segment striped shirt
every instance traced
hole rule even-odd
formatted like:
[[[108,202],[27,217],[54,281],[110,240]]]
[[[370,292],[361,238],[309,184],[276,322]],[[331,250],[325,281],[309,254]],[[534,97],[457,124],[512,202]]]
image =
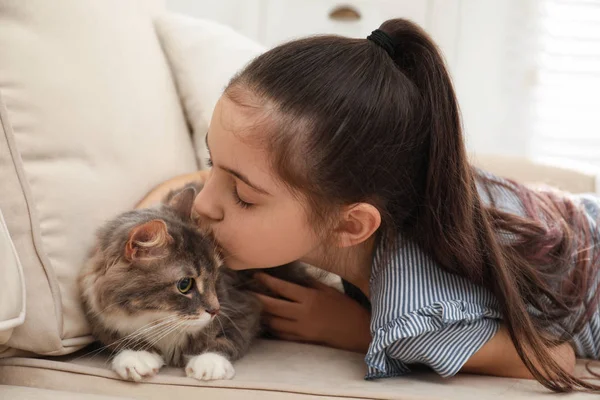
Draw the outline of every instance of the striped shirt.
[[[365,359],[368,369],[366,379],[391,377],[405,374],[411,371],[411,364],[425,364],[443,377],[450,377],[456,374],[470,357],[495,335],[499,328],[502,318],[497,299],[490,291],[443,269],[414,243],[399,239],[396,254],[391,263],[382,266],[376,261],[380,254],[377,250],[370,281],[371,323],[372,341]],[[572,341],[578,357],[600,359],[600,309],[585,327],[573,337]],[[478,181],[478,191],[485,204],[493,203],[500,209],[524,216],[524,208],[516,195],[501,185],[493,185],[486,190]],[[600,229],[595,225],[600,213],[600,199],[591,195],[573,195],[584,207],[599,241]],[[510,186],[510,182],[501,179],[486,172],[482,173]]]

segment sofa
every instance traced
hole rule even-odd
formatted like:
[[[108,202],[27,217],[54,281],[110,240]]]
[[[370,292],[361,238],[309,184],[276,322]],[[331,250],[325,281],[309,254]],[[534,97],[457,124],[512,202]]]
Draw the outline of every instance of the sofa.
[[[320,398],[424,399],[543,398],[550,393],[535,381],[462,374],[445,380],[424,369],[407,376],[365,382],[363,355],[319,346],[262,339],[257,341],[248,355],[235,363],[236,373],[234,380],[201,382],[186,377],[182,369],[166,368],[144,383],[123,382],[110,370],[107,356],[89,349],[93,339],[81,308],[75,279],[92,243],[95,229],[110,217],[131,208],[156,185],[172,177],[203,168],[203,136],[213,107],[229,77],[262,48],[231,30],[208,21],[190,21],[168,14],[161,0],[0,0],[0,283],[0,399],[153,399],[190,397],[206,399],[297,399]],[[542,165],[528,159],[473,154],[471,162],[498,174],[528,182],[545,182],[573,192],[598,192],[597,173]],[[577,366],[577,375],[590,378],[581,359]],[[567,394],[568,399],[592,398],[584,393]],[[185,39],[188,31],[200,39],[193,41]]]

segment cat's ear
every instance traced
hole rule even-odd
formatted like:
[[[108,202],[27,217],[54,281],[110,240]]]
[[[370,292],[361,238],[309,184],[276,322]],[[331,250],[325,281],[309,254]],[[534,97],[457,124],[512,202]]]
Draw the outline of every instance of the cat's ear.
[[[181,218],[186,219],[190,219],[193,205],[195,197],[197,193],[194,187],[189,186],[184,189],[178,193],[173,196],[166,204],[175,211]]]
[[[173,240],[168,232],[166,223],[160,219],[155,219],[135,227],[130,231],[128,240],[125,249],[125,258],[130,261],[149,261],[153,259],[162,258],[168,255],[168,246]]]

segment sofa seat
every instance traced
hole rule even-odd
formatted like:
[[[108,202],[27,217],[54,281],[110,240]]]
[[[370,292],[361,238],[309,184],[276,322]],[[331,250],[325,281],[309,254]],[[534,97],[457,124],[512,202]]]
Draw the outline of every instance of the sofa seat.
[[[43,389],[39,388],[31,387],[8,385],[0,385],[0,399],[16,399],[39,400],[134,400],[131,398],[91,394],[85,393],[68,392],[60,390]]]
[[[394,399],[528,399],[547,398],[551,393],[534,381],[461,374],[449,379],[441,378],[431,371],[421,369],[407,376],[366,382],[363,378],[366,368],[360,354],[311,345],[269,340],[259,340],[247,356],[235,363],[236,375],[232,381],[201,382],[185,377],[183,369],[165,368],[156,376],[141,384],[120,380],[112,371],[106,354],[90,354],[88,349],[66,356],[50,358],[12,358],[0,360],[0,385],[31,387],[50,390],[47,395],[54,396],[60,391],[132,398],[155,399],[171,398],[176,392],[176,398],[184,398],[188,395],[204,399],[296,399],[317,398],[322,399],[345,398]],[[585,369],[585,361],[579,360],[576,373],[581,377],[591,377]],[[591,399],[597,396],[581,393],[564,396],[568,399]],[[594,362],[593,367],[600,369],[600,362]],[[13,393],[19,390],[12,387]],[[0,389],[0,398],[4,398]]]

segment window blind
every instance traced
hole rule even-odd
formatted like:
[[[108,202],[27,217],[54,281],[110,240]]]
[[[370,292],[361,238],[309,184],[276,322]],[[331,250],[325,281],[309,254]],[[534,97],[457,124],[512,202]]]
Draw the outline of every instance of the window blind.
[[[531,93],[531,116],[532,132],[529,149],[532,157],[546,161],[565,164],[581,163],[600,167],[600,0],[538,0],[536,39],[537,47],[534,64],[536,78]]]

